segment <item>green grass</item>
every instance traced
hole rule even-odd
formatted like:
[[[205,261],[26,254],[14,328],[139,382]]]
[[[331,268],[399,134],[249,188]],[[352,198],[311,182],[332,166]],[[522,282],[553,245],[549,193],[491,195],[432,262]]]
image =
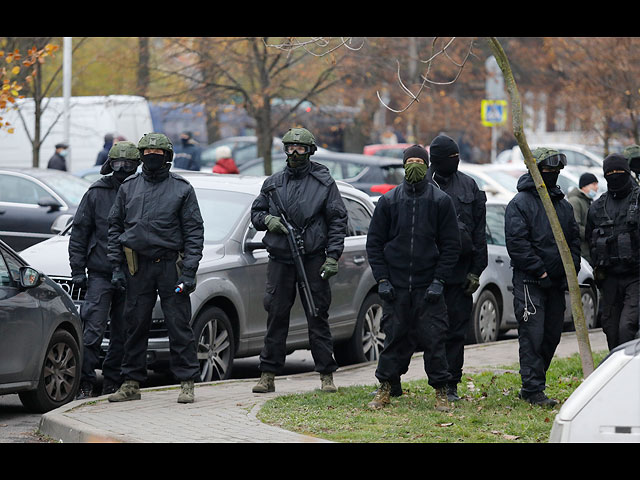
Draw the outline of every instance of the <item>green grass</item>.
[[[521,385],[519,373],[485,373],[464,376],[457,390],[461,398],[450,412],[444,413],[434,410],[435,392],[425,379],[403,383],[403,396],[392,399],[390,405],[381,410],[375,411],[366,408],[375,385],[340,387],[337,393],[329,394],[317,390],[304,394],[280,396],[268,401],[257,415],[261,421],[289,430],[337,442],[376,443],[547,443],[554,418],[560,408],[561,403],[553,409],[533,406],[517,398]],[[579,355],[566,359],[554,359],[547,375],[547,395],[563,403],[582,381],[582,371]],[[596,366],[607,353],[601,352],[593,355]],[[518,365],[505,368],[517,371]]]

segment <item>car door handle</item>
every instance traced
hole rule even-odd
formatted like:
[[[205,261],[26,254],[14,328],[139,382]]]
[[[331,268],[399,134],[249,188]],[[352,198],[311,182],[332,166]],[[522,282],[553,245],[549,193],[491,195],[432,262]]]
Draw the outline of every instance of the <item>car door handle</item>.
[[[365,261],[365,257],[363,256],[357,256],[353,258],[354,263],[358,265],[364,263]]]
[[[495,259],[495,263],[499,263],[500,264],[504,263],[503,259],[499,257]]]

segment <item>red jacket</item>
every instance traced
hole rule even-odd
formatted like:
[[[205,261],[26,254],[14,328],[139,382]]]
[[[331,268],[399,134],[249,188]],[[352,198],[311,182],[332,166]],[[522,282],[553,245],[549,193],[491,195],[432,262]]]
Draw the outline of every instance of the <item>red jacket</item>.
[[[213,173],[230,174],[239,174],[236,164],[232,158],[222,158],[217,161],[213,168]]]

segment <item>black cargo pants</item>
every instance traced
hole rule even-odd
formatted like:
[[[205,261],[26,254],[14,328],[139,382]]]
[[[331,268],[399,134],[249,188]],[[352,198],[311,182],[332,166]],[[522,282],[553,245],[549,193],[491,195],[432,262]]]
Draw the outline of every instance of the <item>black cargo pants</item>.
[[[600,286],[602,297],[602,309],[601,324],[607,339],[607,343],[610,350],[621,344],[634,339],[639,327],[639,296],[640,280],[638,274],[620,275],[608,274]]]
[[[83,341],[84,345],[81,381],[96,386],[96,375],[95,370],[101,368],[105,384],[110,384],[119,387],[122,382],[120,373],[124,350],[124,343],[126,339],[125,322],[123,316],[126,294],[118,291],[111,283],[111,277],[97,273],[89,272],[87,288],[84,302],[80,309],[80,315],[83,322]],[[109,347],[104,362],[100,367],[101,344],[108,321],[110,329]]]
[[[279,373],[284,365],[287,351],[286,346],[290,320],[290,312],[295,302],[297,286],[297,277],[295,265],[279,262],[270,258],[267,269],[267,280],[264,306],[267,313],[267,329],[261,354],[259,368],[261,372]],[[324,374],[333,373],[338,367],[333,355],[333,346],[328,317],[328,312],[331,301],[331,293],[329,282],[320,278],[320,270],[325,260],[325,255],[316,255],[304,259],[304,267],[318,315],[312,318],[307,317],[309,338],[311,352],[315,365],[315,371]]]
[[[392,310],[386,319],[385,331],[390,333],[390,338],[385,339],[385,345],[381,353],[375,375],[380,382],[400,383],[400,376],[406,372],[412,356],[418,347],[423,347],[424,368],[428,378],[428,384],[437,389],[446,386],[451,377],[448,370],[445,348],[445,342],[448,326],[447,312],[444,298],[433,304],[424,301],[426,288],[419,288],[410,290],[394,287],[396,298],[391,302],[387,302],[386,307]]]
[[[178,381],[198,380],[200,368],[197,358],[196,343],[190,322],[191,318],[191,307],[189,295],[175,292],[178,276],[176,265],[177,254],[155,259],[138,254],[138,272],[132,277],[125,265],[127,281],[127,300],[125,308],[125,317],[129,328],[122,366],[122,376],[124,380],[147,381],[146,354],[153,309],[159,296],[164,319],[168,332],[170,347],[170,370]]]
[[[522,393],[528,397],[535,393],[545,391],[546,374],[561,338],[563,327],[566,302],[565,297],[565,289],[559,284],[549,289],[543,289],[533,283],[525,283],[525,280],[533,280],[521,271],[514,269],[513,277],[514,297],[514,311],[518,326],[520,373],[522,381]]]
[[[446,284],[444,290],[444,294],[447,311],[449,326],[446,341],[446,351],[448,367],[451,376],[450,385],[458,384],[461,380],[464,361],[464,347],[473,307],[473,297],[464,293],[463,284]]]

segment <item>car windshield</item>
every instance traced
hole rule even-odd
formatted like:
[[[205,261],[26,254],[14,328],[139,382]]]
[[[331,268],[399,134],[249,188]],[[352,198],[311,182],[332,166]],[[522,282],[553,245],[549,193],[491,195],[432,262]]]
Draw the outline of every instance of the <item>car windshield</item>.
[[[69,175],[48,175],[43,177],[43,181],[53,189],[57,193],[74,206],[78,206],[81,200],[91,183],[85,180]]]
[[[205,243],[219,243],[227,238],[246,212],[250,207],[256,196],[244,193],[221,190],[196,188],[196,193],[205,228],[204,237]]]

